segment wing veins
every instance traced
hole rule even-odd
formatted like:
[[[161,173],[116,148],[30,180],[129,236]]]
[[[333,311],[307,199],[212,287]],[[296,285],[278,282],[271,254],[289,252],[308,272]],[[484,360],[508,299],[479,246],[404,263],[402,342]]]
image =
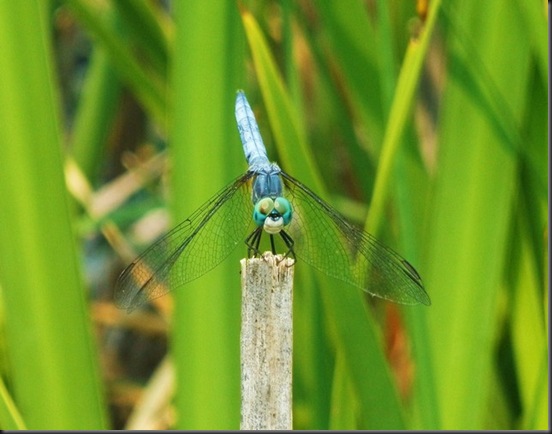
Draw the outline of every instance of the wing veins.
[[[322,208],[333,223],[335,230],[345,238],[353,240],[358,254],[362,255],[366,261],[382,273],[384,278],[399,279],[408,299],[394,297],[390,291],[379,291],[366,287],[366,282],[362,282],[364,275],[357,269],[349,275],[344,275],[337,272],[332,272],[331,268],[325,267],[314,260],[302,254],[301,249],[297,249],[296,253],[306,262],[325,273],[359,287],[365,291],[380,297],[407,304],[412,304],[418,302],[429,305],[430,300],[426,293],[421,279],[411,264],[390,248],[384,245],[370,234],[354,226],[347,221],[334,209],[303,184],[282,170],[281,174],[285,180],[289,181],[288,188],[292,191],[292,195],[298,194],[306,200],[314,201],[318,206]],[[344,254],[348,256],[354,254],[342,249]],[[386,270],[394,274],[386,276]],[[385,261],[386,255],[391,261]],[[374,254],[381,251],[382,255]]]
[[[202,205],[188,218],[169,231],[141,254],[122,272],[117,282],[116,291],[116,301],[118,305],[131,310],[134,306],[134,301],[139,299],[143,293],[148,294],[161,284],[167,285],[165,281],[173,266],[189,244],[222,206],[229,199],[255,174],[249,172],[237,178]],[[148,263],[155,262],[148,260],[150,256],[166,245],[168,241],[180,231],[184,232],[177,237],[184,239],[155,267],[151,270]],[[136,283],[132,275],[132,270],[139,267],[145,267],[148,273],[147,280],[141,285]],[[134,289],[138,286],[138,290]]]

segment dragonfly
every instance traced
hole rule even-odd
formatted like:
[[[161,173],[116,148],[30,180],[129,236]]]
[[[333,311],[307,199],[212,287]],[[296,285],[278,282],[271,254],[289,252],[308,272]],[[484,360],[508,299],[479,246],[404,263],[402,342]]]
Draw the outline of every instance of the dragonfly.
[[[286,256],[304,262],[330,276],[357,287],[374,296],[394,302],[409,305],[431,303],[420,276],[414,267],[405,259],[371,235],[348,222],[332,207],[306,186],[269,160],[255,117],[243,91],[239,90],[236,97],[235,114],[239,133],[249,169],[216,194],[190,216],[149,247],[122,272],[117,281],[114,297],[117,306],[130,312],[142,304],[161,296],[198,278],[221,263],[239,244],[247,246],[248,257],[260,257],[264,244],[275,255],[279,250]]]

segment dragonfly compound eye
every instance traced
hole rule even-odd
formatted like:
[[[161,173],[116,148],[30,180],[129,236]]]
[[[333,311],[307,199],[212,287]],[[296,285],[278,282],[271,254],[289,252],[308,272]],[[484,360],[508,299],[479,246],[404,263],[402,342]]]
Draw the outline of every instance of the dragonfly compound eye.
[[[283,217],[284,225],[288,225],[290,223],[292,216],[292,207],[290,202],[286,198],[282,197],[277,197],[274,202],[274,209]]]
[[[257,226],[262,226],[264,223],[268,215],[273,211],[274,207],[274,201],[270,198],[266,197],[257,202],[254,208],[253,217],[254,221]]]

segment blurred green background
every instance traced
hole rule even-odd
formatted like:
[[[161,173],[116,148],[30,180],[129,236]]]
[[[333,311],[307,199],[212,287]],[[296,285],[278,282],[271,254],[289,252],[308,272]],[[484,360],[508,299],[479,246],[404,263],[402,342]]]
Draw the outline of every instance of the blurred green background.
[[[238,260],[247,253],[244,247],[210,273],[129,316],[112,305],[112,289],[118,273],[154,239],[187,216],[246,168],[234,118],[235,91],[244,88],[257,117],[270,157],[337,208],[347,219],[363,227],[407,258],[420,271],[433,306],[400,306],[367,297],[360,291],[318,274],[301,262],[296,265],[294,312],[294,429],[548,429],[548,86],[547,3],[541,0],[441,1],[370,0],[178,1],[116,0],[0,1],[0,341],[0,429],[239,429],[239,367],[240,280]]]

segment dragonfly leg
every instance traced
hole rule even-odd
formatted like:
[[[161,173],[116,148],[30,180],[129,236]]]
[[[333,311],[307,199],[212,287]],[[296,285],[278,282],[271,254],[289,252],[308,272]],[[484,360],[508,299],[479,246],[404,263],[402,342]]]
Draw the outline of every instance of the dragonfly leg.
[[[259,247],[261,237],[263,228],[262,227],[258,227],[246,238],[245,243],[248,247],[248,257],[252,257],[257,255],[260,256]]]
[[[271,250],[273,255],[276,255],[276,250],[274,240],[274,235],[272,234],[270,234],[270,238]]]
[[[288,233],[283,230],[279,232],[288,250],[285,254],[284,257],[285,258],[289,256],[296,260],[295,253],[293,249],[294,243],[293,239]]]

